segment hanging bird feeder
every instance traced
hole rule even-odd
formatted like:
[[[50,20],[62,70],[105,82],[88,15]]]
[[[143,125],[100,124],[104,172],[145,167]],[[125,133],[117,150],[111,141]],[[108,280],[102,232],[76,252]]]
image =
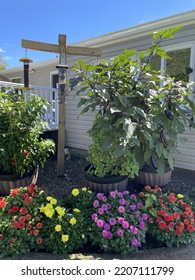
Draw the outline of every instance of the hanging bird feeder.
[[[24,68],[24,86],[25,88],[29,88],[29,63],[30,63],[34,62],[30,59],[26,57],[22,58],[18,61],[23,62]]]

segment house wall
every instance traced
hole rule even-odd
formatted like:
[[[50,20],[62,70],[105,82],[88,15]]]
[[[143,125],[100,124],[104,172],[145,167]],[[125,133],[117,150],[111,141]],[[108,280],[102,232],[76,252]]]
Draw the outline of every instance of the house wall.
[[[124,49],[135,49],[138,51],[142,51],[148,48],[152,39],[152,32],[157,31],[157,23],[152,30],[152,27],[149,34],[142,32],[141,36],[135,32],[133,36],[122,37],[118,42],[113,43],[112,33],[109,38],[105,37],[105,40],[92,40],[81,42],[80,46],[102,47],[102,54],[101,58],[87,57],[80,57],[72,55],[68,55],[67,62],[69,66],[75,64],[77,59],[83,59],[95,63],[103,59],[108,59],[113,57],[124,51]],[[75,96],[75,92],[70,92],[67,97],[66,112],[66,145],[73,148],[84,150],[86,150],[91,142],[90,138],[88,136],[87,132],[90,128],[94,119],[94,114],[88,113],[87,115],[78,117],[81,110],[76,107],[80,98],[79,96]],[[184,146],[178,145],[178,151],[175,155],[175,166],[186,169],[195,170],[195,131],[192,129],[186,128],[185,136],[188,140],[188,143]],[[170,46],[175,47],[179,44],[190,42],[193,47],[193,58],[190,65],[194,70],[190,75],[190,80],[195,80],[195,22],[192,22],[183,27],[174,37],[174,39],[165,40],[163,44],[164,47]],[[58,58],[47,63],[33,64],[30,65],[30,69],[34,68],[36,73],[30,74],[30,84],[33,85],[45,86],[50,87],[50,73],[56,70],[56,66],[58,63]],[[4,74],[9,78],[20,76],[23,76],[22,66],[18,71],[6,70]],[[171,25],[171,20],[169,21],[163,27]],[[72,77],[73,73],[69,73],[69,78]],[[144,29],[144,24],[139,27]]]

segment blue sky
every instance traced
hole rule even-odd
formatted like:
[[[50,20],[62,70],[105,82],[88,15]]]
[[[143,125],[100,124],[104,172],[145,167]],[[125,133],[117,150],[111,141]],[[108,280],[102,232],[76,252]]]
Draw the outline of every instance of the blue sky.
[[[161,1],[155,0],[123,0],[115,1],[97,0],[99,1],[91,0],[35,0],[30,1],[24,0],[17,1],[15,0],[6,0],[1,2],[1,12],[0,51],[1,56],[7,61],[9,68],[21,65],[20,58],[25,56],[25,50],[21,46],[21,39],[31,40],[57,44],[58,38],[58,34],[67,34],[67,44],[81,41],[90,38],[116,31],[146,22],[185,12],[195,9],[195,0],[165,0]],[[57,56],[53,53],[43,52],[28,50],[27,55],[35,62],[54,58]]]

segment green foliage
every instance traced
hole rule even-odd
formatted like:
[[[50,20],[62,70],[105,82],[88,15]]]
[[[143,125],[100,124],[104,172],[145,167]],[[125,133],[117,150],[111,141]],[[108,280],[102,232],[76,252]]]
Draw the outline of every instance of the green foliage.
[[[173,170],[174,163],[173,154],[179,141],[184,143],[185,139],[181,135],[184,131],[186,125],[195,127],[192,116],[195,112],[195,105],[190,99],[193,84],[177,81],[165,74],[162,75],[161,71],[155,70],[152,67],[155,58],[162,57],[168,59],[169,57],[160,45],[164,39],[171,38],[182,27],[176,27],[163,30],[154,34],[154,40],[148,50],[139,54],[139,61],[135,60],[134,56],[137,52],[134,50],[126,50],[113,59],[108,63],[103,61],[96,65],[90,65],[80,60],[77,65],[72,68],[76,73],[76,77],[70,80],[70,86],[72,90],[76,90],[78,95],[86,90],[86,95],[82,96],[78,106],[82,108],[81,114],[85,114],[89,111],[96,112],[98,117],[101,117],[100,125],[94,124],[89,132],[95,142],[100,142],[98,134],[102,137],[101,141],[104,151],[112,146],[112,156],[121,156],[128,153],[133,153],[139,165],[140,170],[144,165],[149,165],[154,167],[161,176],[168,165]],[[90,153],[96,150],[92,145],[89,151]]]
[[[25,100],[25,93],[13,89],[0,92],[0,159],[1,157],[0,166],[0,174],[4,175],[7,174],[18,174],[22,176],[25,173],[33,170],[39,163],[43,166],[48,156],[54,152],[54,141],[47,139],[45,140],[40,137],[47,125],[42,119],[47,104],[46,100],[36,95],[30,96],[29,100]]]

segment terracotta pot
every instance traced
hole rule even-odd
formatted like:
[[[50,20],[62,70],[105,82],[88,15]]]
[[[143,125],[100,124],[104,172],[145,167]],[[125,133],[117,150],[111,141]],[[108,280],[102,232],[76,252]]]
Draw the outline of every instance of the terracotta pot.
[[[22,187],[27,186],[32,183],[35,184],[36,184],[38,176],[39,167],[37,165],[37,167],[34,171],[30,172],[22,177],[22,179],[20,176],[16,175],[0,175],[0,195],[8,195],[10,194],[10,190],[18,187]]]
[[[91,167],[91,164],[90,164],[86,166],[84,170],[85,172],[85,178],[87,186],[88,187],[94,192],[97,193],[104,193],[105,195],[109,195],[110,191],[116,190],[121,191],[122,191],[126,190],[128,182],[128,177],[126,176],[117,176],[105,177],[101,178],[87,173],[88,169]]]
[[[136,179],[136,181],[140,184],[144,186],[148,185],[153,187],[153,186],[157,185],[161,187],[166,186],[170,181],[172,173],[172,171],[169,167],[165,169],[164,175],[160,176],[153,167],[149,166],[144,166],[139,172],[139,174]]]

